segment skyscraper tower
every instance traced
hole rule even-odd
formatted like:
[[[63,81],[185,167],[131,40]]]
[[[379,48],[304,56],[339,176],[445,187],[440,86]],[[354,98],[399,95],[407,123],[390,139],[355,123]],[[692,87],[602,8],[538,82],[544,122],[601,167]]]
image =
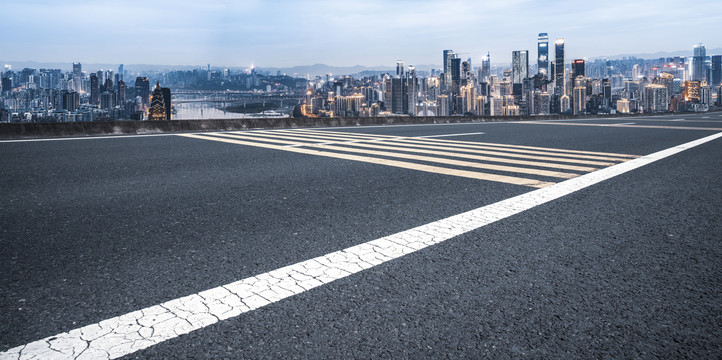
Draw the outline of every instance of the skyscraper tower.
[[[150,106],[148,110],[148,120],[167,120],[166,107],[165,98],[164,93],[159,84],[158,82],[152,93],[151,98]]]
[[[706,49],[702,44],[698,44],[698,45],[694,47],[694,55],[692,59],[692,81],[706,81]]]
[[[713,87],[722,84],[722,55],[715,55],[711,57],[711,78],[710,83]]]
[[[453,57],[455,58],[450,59],[450,69],[451,81],[450,92],[455,95],[459,95],[460,91],[461,77],[461,59],[457,57]]]
[[[522,85],[523,79],[528,78],[528,50],[521,50],[517,51],[512,51],[512,77],[513,95],[521,95],[522,89]]]
[[[548,77],[549,60],[548,57],[548,37],[547,33],[539,33],[538,42],[538,73],[544,77]]]
[[[93,105],[97,105],[99,102],[99,97],[100,91],[99,80],[96,74],[95,73],[91,73],[90,78],[90,103]]]
[[[140,96],[144,105],[147,105],[149,101],[150,90],[149,81],[148,77],[137,77],[135,83],[134,87],[135,87],[136,96]]]
[[[554,73],[555,77],[555,93],[558,97],[564,95],[564,85],[565,81],[564,77],[565,73],[564,52],[564,43],[565,43],[563,38],[557,38],[555,42],[555,69]]]
[[[452,61],[456,56],[453,50],[443,50],[443,57],[444,77],[443,82],[444,80],[444,85],[447,90],[451,88],[452,80]]]
[[[82,67],[81,63],[77,62],[79,63],[73,63],[73,85],[74,89],[77,93],[81,91],[82,77]]]
[[[403,61],[401,60],[397,60],[396,75],[396,76],[401,77],[403,77],[405,69],[404,70],[405,65]]]
[[[417,116],[416,110],[418,90],[418,85],[415,68],[413,65],[409,65],[406,74],[406,78],[408,97],[408,105],[407,114],[413,116]]]
[[[576,80],[576,77],[581,76],[585,77],[585,60],[583,59],[577,59],[572,61],[572,80]]]
[[[487,55],[484,57],[482,57],[481,74],[479,81],[486,81],[490,75],[490,55],[487,51]]]

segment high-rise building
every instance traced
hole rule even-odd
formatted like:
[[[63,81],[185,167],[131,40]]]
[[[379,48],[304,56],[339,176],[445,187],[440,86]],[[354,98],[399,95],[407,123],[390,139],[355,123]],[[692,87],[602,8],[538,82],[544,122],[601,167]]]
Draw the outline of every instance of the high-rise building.
[[[512,51],[512,84],[521,84],[523,79],[528,78],[528,50],[521,50],[517,51]]]
[[[561,96],[559,102],[560,112],[564,113],[568,113],[571,109],[571,105],[570,98],[567,94]]]
[[[449,116],[450,114],[450,107],[449,96],[447,95],[439,95],[437,99],[438,107],[437,105],[438,111],[438,116]]]
[[[700,91],[701,85],[700,81],[685,81],[685,90],[683,94],[684,101],[699,102],[700,100]]]
[[[544,76],[548,76],[548,68],[549,64],[548,53],[548,33],[539,33],[538,40],[538,73]]]
[[[81,91],[82,81],[82,67],[81,63],[73,63],[73,87],[76,92],[80,92]]]
[[[103,91],[100,95],[100,108],[103,109],[110,109],[116,106],[115,99],[115,93],[110,91],[105,90],[107,91]]]
[[[698,45],[694,47],[694,55],[692,59],[692,72],[691,81],[706,81],[706,49],[702,44],[698,44]]]
[[[405,66],[404,62],[401,60],[397,60],[396,72],[396,76],[398,77],[402,77],[404,76]]]
[[[443,50],[443,58],[444,76],[443,80],[444,84],[444,89],[448,91],[451,86],[452,81],[451,76],[452,78],[452,61],[456,56],[453,50]]]
[[[97,105],[99,102],[99,96],[100,92],[99,81],[97,76],[94,72],[90,76],[90,103],[93,105]]]
[[[124,65],[122,64],[120,64],[118,68],[118,74],[120,78],[119,79],[119,80],[123,80],[124,72]]]
[[[482,58],[482,63],[480,71],[480,77],[479,81],[487,81],[487,80],[491,74],[490,73],[490,53],[487,52],[487,55]]]
[[[170,120],[170,107],[171,96],[169,88],[161,88],[158,81],[151,96],[150,106],[148,110],[148,120]]]
[[[573,96],[573,112],[575,115],[580,114],[584,114],[586,110],[586,88],[581,86],[574,87]]]
[[[62,103],[62,107],[63,109],[71,112],[76,111],[80,104],[80,94],[77,92],[64,91],[61,95]]]
[[[450,92],[455,95],[460,95],[461,73],[461,59],[457,57],[453,57],[455,58],[450,59],[450,77],[451,83]]]
[[[406,78],[395,77],[395,78],[390,79],[390,87],[391,85],[390,94],[390,107],[391,113],[398,114],[403,114],[407,112],[408,108],[408,97]]]
[[[572,61],[572,68],[571,70],[572,78],[575,79],[579,76],[585,77],[585,60],[581,59],[577,59]]]
[[[149,102],[150,89],[148,77],[137,77],[135,83],[135,90],[136,96],[140,96],[144,105],[147,105]]]
[[[666,112],[669,107],[669,99],[666,86],[659,84],[650,84],[646,86],[646,105],[644,103],[645,111],[650,112]]]
[[[462,114],[470,113],[475,114],[476,112],[476,90],[473,85],[469,84],[461,88],[461,95],[463,100],[462,103]]]
[[[715,55],[711,57],[711,73],[710,86],[716,86],[722,84],[722,55]]]
[[[2,92],[10,92],[12,89],[12,78],[3,75],[0,85],[0,87],[2,90]]]
[[[118,81],[118,85],[117,98],[118,99],[117,104],[122,106],[125,102],[126,98],[126,85],[125,83],[122,79]]]
[[[564,95],[564,89],[565,81],[564,77],[565,73],[564,64],[564,38],[557,38],[555,42],[555,54],[554,69],[555,93],[558,97]]]
[[[408,98],[407,103],[408,109],[407,113],[412,116],[417,116],[417,107],[418,85],[415,68],[413,65],[409,65],[406,74],[407,90]]]

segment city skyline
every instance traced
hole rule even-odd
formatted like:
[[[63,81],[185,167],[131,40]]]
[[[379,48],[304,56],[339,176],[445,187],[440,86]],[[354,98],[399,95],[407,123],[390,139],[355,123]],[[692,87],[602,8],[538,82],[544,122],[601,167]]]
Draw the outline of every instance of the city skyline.
[[[703,43],[709,49],[722,47],[722,42],[713,34],[714,25],[722,22],[722,3],[711,1],[700,1],[681,7],[670,1],[646,1],[631,3],[615,1],[600,5],[561,1],[540,5],[530,1],[512,1],[472,4],[459,1],[396,1],[389,3],[374,1],[348,4],[325,1],[311,1],[302,5],[286,1],[253,1],[236,4],[224,1],[185,1],[144,3],[139,1],[105,2],[78,1],[61,3],[39,0],[3,5],[7,13],[33,16],[8,16],[0,26],[5,36],[1,42],[7,61],[65,62],[146,64],[191,66],[209,63],[232,67],[241,67],[255,64],[265,67],[288,67],[321,63],[333,66],[393,66],[394,60],[401,59],[408,64],[440,64],[439,52],[443,49],[455,49],[462,58],[470,57],[475,68],[487,52],[491,53],[492,63],[511,63],[511,51],[528,50],[530,59],[536,59],[538,33],[547,33],[550,39],[565,38],[567,58],[586,58],[689,49],[696,43]]]

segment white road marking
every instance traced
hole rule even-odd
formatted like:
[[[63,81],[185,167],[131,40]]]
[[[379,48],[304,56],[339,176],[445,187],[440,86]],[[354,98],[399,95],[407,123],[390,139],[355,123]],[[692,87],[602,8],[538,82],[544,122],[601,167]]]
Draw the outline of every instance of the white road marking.
[[[117,135],[99,136],[70,137],[62,138],[53,138],[31,139],[22,139],[4,140],[0,140],[0,143],[34,142],[59,141],[82,140],[107,139],[118,139],[131,138],[146,137],[169,136],[176,136],[178,133],[163,133],[159,134],[150,134],[128,135],[121,134]],[[193,133],[196,134],[203,134],[201,133]]]
[[[255,276],[136,311],[13,348],[0,354],[0,359],[43,359],[47,358],[78,359],[104,359],[120,357],[256,309],[348,276],[447,240],[586,188],[598,183],[722,137],[721,132],[712,135],[603,169],[544,188],[527,193],[414,228]]]
[[[474,135],[481,135],[486,133],[484,132],[475,132],[471,133],[467,133],[447,134],[436,135],[422,136],[418,136],[418,138],[428,138],[447,137],[461,136]]]
[[[636,123],[634,122],[627,122],[629,123],[625,123],[609,124],[612,125],[633,125]]]

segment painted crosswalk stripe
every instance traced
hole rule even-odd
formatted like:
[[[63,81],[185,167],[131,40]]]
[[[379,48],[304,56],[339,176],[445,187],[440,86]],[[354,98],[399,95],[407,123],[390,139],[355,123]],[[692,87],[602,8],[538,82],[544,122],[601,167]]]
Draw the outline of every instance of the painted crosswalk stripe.
[[[539,167],[553,168],[563,170],[589,172],[598,169],[593,167],[574,165],[522,160],[499,157],[494,157],[477,155],[446,151],[430,150],[374,144],[359,142],[348,143],[348,144],[357,147],[418,153],[461,158],[482,161]],[[315,145],[306,143],[302,144],[289,140],[269,139],[262,139],[244,134],[230,132],[228,133],[214,133],[215,136],[228,137],[252,141],[260,141],[283,144],[293,147],[300,145],[307,147],[321,146],[326,144],[321,144]]]
[[[516,153],[510,153],[501,151],[479,150],[452,146],[436,145],[426,145],[426,143],[418,144],[414,142],[410,143],[402,139],[397,140],[393,139],[383,140],[383,146],[394,146],[408,148],[418,148],[444,150],[467,153],[481,154],[515,158],[559,162],[580,164],[598,166],[609,166],[614,164],[613,162],[578,159],[574,158],[529,155]],[[242,134],[245,136],[251,136],[275,138],[285,138],[291,140],[300,140],[292,135],[274,135],[266,133],[259,134],[236,132],[230,132],[234,134]],[[298,143],[288,143],[291,145],[298,145]],[[262,140],[266,142],[271,140]],[[310,140],[301,140],[305,142]]]
[[[434,142],[443,143],[471,144],[491,146],[505,148],[514,148],[535,150],[544,151],[548,151],[568,153],[594,155],[626,158],[634,158],[639,157],[636,155],[602,152],[563,149],[521,145],[507,144],[484,142],[473,142],[456,140],[440,139],[428,139]],[[323,133],[356,134],[356,133],[333,131],[323,131]],[[304,129],[297,129],[297,131],[310,132],[319,132],[318,130]],[[398,138],[397,136],[379,135],[374,134],[373,137],[379,137]]]
[[[368,137],[361,139],[350,138],[345,136],[339,137],[335,137],[317,132],[312,134],[308,134],[299,132],[283,131],[281,134],[293,135],[294,137],[326,139],[329,140],[337,139],[342,142],[347,140],[357,142],[369,141],[378,142],[385,142],[389,141],[429,145],[452,144],[456,147],[487,150],[504,151],[527,154],[585,159],[611,161],[624,161],[630,156],[595,155],[558,152],[553,149],[538,150],[506,148],[490,145],[482,145],[477,143],[456,141],[452,142],[435,142],[427,137],[386,137],[382,138],[376,137]],[[277,134],[270,133],[256,134],[260,136],[278,137],[283,135],[276,135],[280,132],[274,132]],[[326,144],[331,144],[331,141]]]
[[[540,188],[552,185],[553,182],[510,176],[485,173],[472,171],[441,167],[401,161],[348,154],[338,153],[327,151],[294,147],[287,147],[253,141],[257,139],[232,134],[220,133],[216,133],[219,137],[203,135],[187,134],[179,134],[178,136],[229,143],[233,144],[253,146],[286,151],[304,154],[335,158],[396,167],[439,174],[456,176],[480,180],[484,180]],[[284,141],[278,140],[267,139],[267,141],[280,142]]]
[[[217,287],[91,324],[0,352],[0,359],[111,359],[118,358],[226,320],[307,291],[432,246],[560,198],[604,181],[722,137],[722,132],[712,135],[540,189],[528,192],[505,200],[341,250]]]

